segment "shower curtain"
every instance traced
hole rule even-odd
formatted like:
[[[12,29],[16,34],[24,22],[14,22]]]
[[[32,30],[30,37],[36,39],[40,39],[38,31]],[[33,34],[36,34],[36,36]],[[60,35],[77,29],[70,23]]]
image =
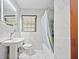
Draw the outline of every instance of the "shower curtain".
[[[51,45],[51,37],[50,33],[49,24],[47,13],[47,12],[46,10],[43,16],[42,15],[41,23],[42,29],[41,27],[42,35],[43,43],[51,50],[52,50]]]

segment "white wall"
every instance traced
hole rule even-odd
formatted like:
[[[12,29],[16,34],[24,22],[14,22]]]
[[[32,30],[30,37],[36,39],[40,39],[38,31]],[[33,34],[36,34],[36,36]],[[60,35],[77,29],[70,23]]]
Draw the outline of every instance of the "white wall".
[[[19,5],[21,8],[25,8],[30,9],[28,8],[35,9],[40,9],[45,8],[43,9],[48,8],[53,9],[54,5],[54,3],[53,5],[54,0],[32,0],[34,1],[28,0],[23,0],[25,1],[21,0],[16,0]]]
[[[3,27],[6,27],[1,25],[1,20],[0,22],[0,42],[5,40],[9,38],[9,34],[8,31],[5,30],[8,29]],[[3,46],[2,46],[0,43],[0,59],[7,59],[7,50],[8,52],[7,47]]]
[[[37,15],[37,32],[23,32],[21,33],[22,37],[24,37],[26,42],[28,42],[32,43],[34,48],[37,49],[41,49],[42,47],[42,40],[41,31],[42,27],[41,29],[41,22],[40,24],[41,20],[41,19],[44,14],[45,10],[37,9],[21,9],[21,15]],[[52,16],[51,18],[53,18]]]
[[[28,41],[28,42],[32,43],[34,48],[37,49],[41,49],[42,45],[42,38],[40,34],[41,34],[40,31],[41,33],[40,28],[41,30],[40,25],[40,20],[44,12],[45,11],[35,10],[28,10],[26,9],[21,11],[21,15],[37,15],[37,30],[36,31],[38,32],[22,32],[22,37],[24,37],[26,42]]]
[[[20,36],[19,33],[19,22],[18,24],[19,20],[19,14],[18,13],[20,8],[19,7],[16,1],[12,0],[10,0],[10,1],[15,8],[16,9],[16,13],[11,6],[4,0],[4,16],[9,15],[16,15],[16,22],[18,23],[15,29],[16,29],[16,32],[14,36],[12,37],[19,37]]]
[[[0,20],[0,42],[4,40],[9,38],[9,32],[8,32],[6,27],[2,25],[2,22]],[[7,50],[8,52],[7,47],[0,45],[0,59],[7,59],[7,54],[8,56],[7,52]],[[1,9],[0,11],[1,13]],[[12,2],[13,2],[13,1],[12,0]],[[0,3],[1,5],[1,2]],[[15,5],[15,4],[14,3],[14,5]],[[0,7],[1,7],[1,6],[0,5]],[[0,13],[0,15],[1,15],[1,14]],[[1,0],[0,0],[0,1],[1,1]]]
[[[40,21],[41,23],[41,18],[44,14],[45,10],[43,9],[21,9],[22,10],[19,10],[18,15],[19,17],[18,18],[17,22],[18,20],[18,24],[19,26],[16,28],[20,28],[20,26],[23,26],[19,24],[21,23],[19,22],[23,19],[20,17],[22,15],[37,15],[37,32],[22,32],[21,35],[22,33],[22,37],[24,37],[26,42],[27,41],[31,41],[29,42],[33,44],[35,49],[38,48],[36,49],[40,49],[42,46],[42,40],[41,31],[42,27],[41,29],[41,25]],[[50,23],[52,19],[53,21],[54,15],[53,17],[53,12],[55,11],[51,10],[48,9],[48,15],[49,21]],[[10,12],[10,10],[8,10],[3,13],[6,15],[13,15],[15,13],[13,12],[14,13]],[[13,36],[15,37],[19,37],[17,36],[15,36],[16,34]],[[20,31],[21,31],[22,27],[21,27]],[[19,35],[20,33],[18,34]]]
[[[55,0],[54,3],[54,38],[55,36],[54,40],[55,44],[54,42],[54,51],[55,59],[70,59],[70,0]]]

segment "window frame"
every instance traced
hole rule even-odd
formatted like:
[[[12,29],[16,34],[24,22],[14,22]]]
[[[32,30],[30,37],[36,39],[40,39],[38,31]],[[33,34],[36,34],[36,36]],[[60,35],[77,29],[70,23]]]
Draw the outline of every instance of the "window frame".
[[[7,16],[8,17],[16,17],[16,15],[5,15],[4,18],[5,23],[7,21],[5,20]],[[17,21],[16,20],[16,22],[17,22]]]
[[[36,32],[37,30],[37,15],[23,15],[21,16],[22,20],[22,32]],[[23,27],[24,29],[23,24],[23,16],[35,16],[35,30],[33,31],[24,31]]]

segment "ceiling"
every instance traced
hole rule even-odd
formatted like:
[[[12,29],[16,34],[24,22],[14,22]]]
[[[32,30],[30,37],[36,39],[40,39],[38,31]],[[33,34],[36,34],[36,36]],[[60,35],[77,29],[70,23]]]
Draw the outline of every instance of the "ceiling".
[[[11,6],[4,0],[3,3],[4,8],[3,6],[4,10],[4,13],[8,11],[8,13],[12,12],[10,13],[14,12]]]
[[[20,8],[24,8],[29,9],[27,8],[36,9],[43,9],[41,8],[45,9],[43,8],[49,8],[53,9],[54,4],[54,0],[16,0],[16,1]]]

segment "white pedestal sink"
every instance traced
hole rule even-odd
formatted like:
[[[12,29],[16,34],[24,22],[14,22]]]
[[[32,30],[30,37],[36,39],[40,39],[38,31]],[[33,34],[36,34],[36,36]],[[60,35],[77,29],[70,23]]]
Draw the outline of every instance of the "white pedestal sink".
[[[24,38],[14,38],[11,40],[7,40],[2,42],[2,45],[9,46],[10,48],[10,50],[9,59],[17,59],[17,53],[18,45],[24,41]]]

